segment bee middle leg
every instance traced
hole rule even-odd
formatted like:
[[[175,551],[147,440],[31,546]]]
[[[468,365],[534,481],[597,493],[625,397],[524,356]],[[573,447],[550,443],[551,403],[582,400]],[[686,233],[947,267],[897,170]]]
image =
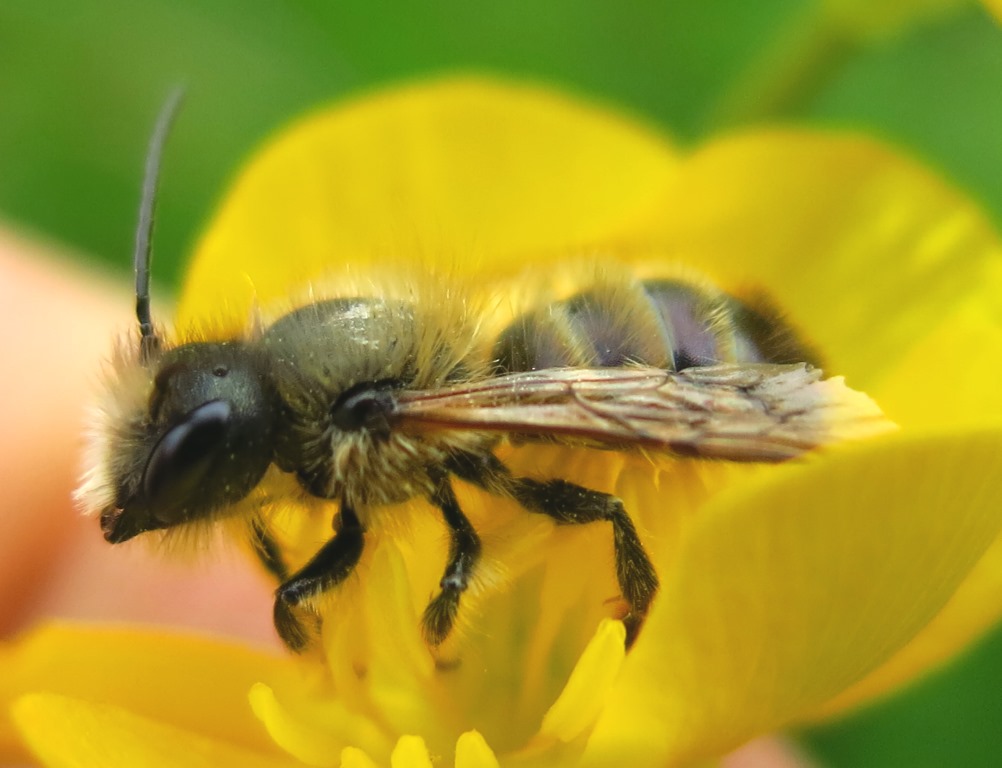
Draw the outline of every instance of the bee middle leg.
[[[422,620],[423,630],[426,641],[431,645],[438,645],[446,638],[455,623],[461,595],[467,589],[474,566],[479,559],[481,548],[480,540],[473,527],[462,511],[447,477],[442,477],[430,499],[442,512],[450,533],[450,543],[449,558],[440,585],[441,592],[426,606]]]
[[[297,609],[306,601],[319,595],[343,581],[351,572],[359,561],[364,545],[364,529],[355,512],[347,502],[342,502],[339,514],[340,523],[336,533],[313,557],[307,564],[281,584],[277,590],[274,608],[274,622],[279,635],[288,647],[297,652],[305,649],[310,639],[310,634],[304,627]]]
[[[624,619],[628,633],[628,643],[634,639],[659,585],[657,574],[621,501],[614,496],[559,479],[543,480],[514,476],[506,465],[491,453],[479,454],[462,454],[453,458],[448,469],[463,479],[476,484],[493,494],[511,498],[530,511],[545,514],[560,524],[573,525],[602,521],[611,522],[613,529],[616,576],[622,595],[629,607],[629,613]]]

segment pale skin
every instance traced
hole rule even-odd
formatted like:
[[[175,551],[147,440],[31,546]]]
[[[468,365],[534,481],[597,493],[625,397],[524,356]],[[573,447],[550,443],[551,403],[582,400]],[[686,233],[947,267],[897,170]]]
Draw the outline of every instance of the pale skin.
[[[139,622],[184,627],[244,638],[268,647],[279,647],[270,622],[272,588],[265,576],[237,552],[212,552],[183,561],[159,556],[154,548],[142,542],[114,549],[103,540],[96,520],[82,518],[70,499],[81,465],[82,436],[87,406],[97,385],[100,368],[115,338],[130,330],[131,292],[126,280],[103,279],[95,272],[88,272],[54,249],[0,228],[0,354],[6,374],[0,377],[0,464],[3,480],[0,528],[0,637],[8,637],[44,619]]]
[[[80,470],[83,426],[103,362],[115,338],[131,331],[133,301],[129,282],[86,271],[58,249],[0,226],[0,359],[5,373],[0,379],[0,473],[3,488],[0,509],[0,640],[11,638],[41,622],[56,619],[92,622],[125,622],[184,628],[235,638],[274,650],[281,647],[271,623],[273,584],[240,552],[218,548],[188,560],[168,559],[141,541],[111,548],[102,538],[96,520],[81,517],[70,499]],[[759,739],[730,755],[721,763],[729,768],[802,768],[811,765],[793,746],[779,739]]]

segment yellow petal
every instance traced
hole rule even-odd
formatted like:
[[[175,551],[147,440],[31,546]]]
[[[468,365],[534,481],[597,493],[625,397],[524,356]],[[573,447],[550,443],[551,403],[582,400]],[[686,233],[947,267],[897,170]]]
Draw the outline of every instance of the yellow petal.
[[[359,749],[351,747],[346,747],[341,754],[341,759],[340,768],[377,768],[376,764],[371,760],[365,752]]]
[[[586,759],[597,766],[615,755],[630,755],[636,765],[663,764],[721,754],[760,733],[779,729],[801,712],[817,706],[868,673],[899,649],[935,615],[997,535],[1002,522],[1002,432],[989,430],[963,435],[893,436],[834,451],[799,464],[786,465],[710,500],[668,579],[589,743]]]
[[[281,296],[336,264],[365,264],[395,256],[423,260],[457,270],[539,252],[560,254],[578,244],[615,239],[653,215],[676,161],[664,138],[615,115],[543,89],[470,78],[419,84],[365,97],[309,117],[284,133],[251,162],[230,193],[197,250],[179,312],[180,323],[221,314],[242,326],[255,296],[262,301]]]
[[[621,621],[604,620],[581,656],[561,694],[547,712],[540,728],[541,735],[551,737],[561,741],[570,741],[576,738],[591,724],[602,707],[610,689],[618,674],[625,655],[626,631]]]
[[[391,768],[433,768],[430,756],[423,740],[419,736],[405,735],[400,737],[391,755]]]
[[[14,765],[27,764],[31,758],[26,746],[22,741],[20,734],[10,717],[10,709],[13,701],[24,692],[18,691],[2,683],[5,671],[14,668],[15,654],[13,648],[8,645],[0,645],[0,703],[0,712],[5,713],[0,719],[0,765]]]
[[[457,741],[456,748],[455,768],[501,768],[498,760],[494,753],[478,731],[469,731],[460,735]]]
[[[144,717],[217,738],[253,750],[277,754],[276,747],[252,714],[246,699],[247,692],[259,679],[280,680],[297,676],[291,660],[219,641],[133,629],[125,630],[48,626],[36,630],[9,647],[2,658],[3,668],[0,672],[0,702],[6,708],[23,694],[41,690],[93,702],[107,702]]]
[[[933,331],[961,300],[983,289],[988,265],[1002,256],[999,239],[978,207],[925,169],[867,138],[776,129],[714,140],[680,165],[663,217],[653,227],[678,256],[716,276],[725,285],[751,284],[767,289],[791,320],[818,348],[830,372],[847,375],[850,385],[867,391],[906,354],[911,345]]]
[[[891,376],[873,394],[884,404],[889,416],[905,426],[954,428],[1002,422],[1002,400],[999,396],[997,383],[1002,375],[1002,325],[994,297],[1002,296],[1002,291],[988,286],[984,297],[976,297],[958,307],[939,329],[910,350]],[[911,642],[884,665],[813,713],[813,717],[828,716],[878,697],[949,659],[1002,618],[1002,539],[996,539],[939,615]]]
[[[945,663],[973,640],[993,627],[1002,615],[1002,537],[998,537],[993,543],[941,612],[910,642],[889,660],[860,681],[812,712],[806,713],[802,720],[811,721],[830,717],[875,699],[916,678],[922,673]]]
[[[924,672],[943,664],[996,624],[1002,616],[1002,537],[997,537],[940,613],[906,646],[866,677],[817,709],[804,715],[804,720],[814,720],[829,717],[877,698],[913,680]]]
[[[251,707],[277,745],[300,761],[312,766],[335,766],[345,761],[344,750],[350,746],[359,749],[364,754],[385,754],[391,746],[376,725],[362,715],[351,711],[335,696],[290,696],[287,701],[281,699],[272,688],[262,683],[252,686],[249,696]]]
[[[904,427],[961,427],[1002,421],[1002,403],[998,383],[1002,378],[1002,321],[998,307],[1002,294],[1002,288],[960,303],[935,331],[911,346],[892,372],[870,393],[883,405],[887,416]]]
[[[93,766],[131,768],[136,766],[173,768],[182,765],[188,768],[217,768],[221,766],[240,766],[248,768],[280,768],[294,763],[146,718],[121,708],[49,693],[27,695],[17,700],[13,708],[13,717],[26,742],[42,764],[51,768],[89,768]]]
[[[425,696],[434,674],[434,661],[420,635],[420,614],[413,604],[407,567],[393,541],[385,539],[376,543],[372,555],[372,567],[355,583],[363,595],[369,596],[367,622],[367,648],[358,656],[353,669],[345,662],[351,657],[351,636],[360,633],[357,619],[340,621],[333,626],[325,626],[325,639],[328,663],[342,689],[347,690],[360,669],[365,670],[364,680],[353,683],[365,689],[361,695],[380,715],[382,721],[395,733],[417,731],[430,741],[440,735],[434,731],[437,724],[436,707]]]

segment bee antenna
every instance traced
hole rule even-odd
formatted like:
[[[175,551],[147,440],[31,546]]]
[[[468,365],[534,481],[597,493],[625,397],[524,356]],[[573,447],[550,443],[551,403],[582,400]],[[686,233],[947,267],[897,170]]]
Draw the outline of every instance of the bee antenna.
[[[142,193],[135,239],[134,260],[136,305],[136,314],[140,330],[140,359],[146,361],[155,350],[159,348],[160,342],[153,329],[150,308],[150,269],[152,257],[152,240],[160,166],[167,137],[183,100],[185,89],[180,85],[171,91],[158,116],[146,157]]]

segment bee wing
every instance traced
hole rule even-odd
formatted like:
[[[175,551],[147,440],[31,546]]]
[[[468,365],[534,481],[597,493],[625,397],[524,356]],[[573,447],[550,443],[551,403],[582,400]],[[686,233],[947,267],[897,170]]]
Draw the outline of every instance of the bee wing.
[[[421,430],[476,430],[608,447],[642,446],[686,456],[700,456],[742,461],[781,461],[826,444],[886,432],[894,426],[867,395],[848,388],[841,377],[823,379],[821,371],[806,365],[747,364],[692,367],[676,373],[648,367],[610,368],[566,368],[517,373],[428,391],[405,391],[398,394],[398,428]]]

